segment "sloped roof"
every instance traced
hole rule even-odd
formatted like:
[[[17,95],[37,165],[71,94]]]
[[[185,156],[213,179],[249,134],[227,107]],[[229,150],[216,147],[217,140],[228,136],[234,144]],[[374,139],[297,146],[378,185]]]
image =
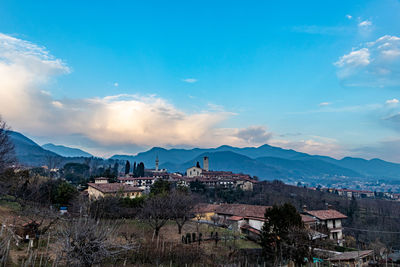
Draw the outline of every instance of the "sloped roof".
[[[214,204],[200,203],[196,205],[193,210],[196,213],[204,213],[215,212],[217,208],[220,205]]]
[[[306,213],[311,215],[319,219],[319,220],[338,219],[345,219],[348,217],[338,211],[331,209],[327,209],[329,210],[318,210],[306,211]]]
[[[235,221],[239,221],[243,219],[243,217],[239,216],[232,216],[228,218],[228,220]]]
[[[224,214],[232,216],[234,215],[237,216],[245,217],[264,218],[265,210],[271,208],[271,206],[248,205],[246,205],[248,204],[220,204],[216,210],[216,212],[220,214]]]
[[[139,192],[143,191],[143,189],[129,185],[121,183],[106,183],[102,184],[88,183],[89,186],[94,188],[104,193],[108,193],[127,192]]]
[[[373,250],[366,250],[362,251],[343,252],[342,254],[336,255],[328,259],[330,261],[339,261],[354,260],[358,258],[363,258],[367,256],[369,256],[373,254]]]
[[[314,218],[308,215],[302,214],[300,214],[303,222],[306,223],[310,223],[318,221]]]

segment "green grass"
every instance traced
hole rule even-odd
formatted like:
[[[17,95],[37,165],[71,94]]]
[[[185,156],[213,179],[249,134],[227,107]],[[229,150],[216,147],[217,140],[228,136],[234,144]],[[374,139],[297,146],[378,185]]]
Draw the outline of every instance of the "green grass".
[[[6,208],[12,211],[20,211],[21,209],[21,207],[19,203],[12,201],[4,200],[0,200],[0,207]]]

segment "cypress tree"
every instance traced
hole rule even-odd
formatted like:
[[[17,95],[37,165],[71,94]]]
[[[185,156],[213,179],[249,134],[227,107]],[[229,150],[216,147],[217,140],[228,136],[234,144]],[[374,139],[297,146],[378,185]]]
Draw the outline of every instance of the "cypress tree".
[[[128,174],[129,174],[130,170],[130,162],[128,161],[126,161],[125,170],[125,175]]]

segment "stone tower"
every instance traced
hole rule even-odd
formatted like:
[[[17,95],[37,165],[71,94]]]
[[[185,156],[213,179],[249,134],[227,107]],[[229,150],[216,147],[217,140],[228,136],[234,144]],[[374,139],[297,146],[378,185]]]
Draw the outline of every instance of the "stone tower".
[[[209,159],[206,155],[203,159],[203,168],[205,171],[209,171]]]
[[[155,171],[158,171],[159,169],[159,161],[158,156],[156,156],[155,167]]]

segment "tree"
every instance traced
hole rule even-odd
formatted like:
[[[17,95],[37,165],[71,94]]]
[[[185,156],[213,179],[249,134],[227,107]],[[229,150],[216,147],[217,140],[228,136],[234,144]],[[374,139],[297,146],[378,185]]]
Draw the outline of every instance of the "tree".
[[[171,200],[171,218],[177,223],[178,229],[178,234],[181,234],[184,224],[192,217],[194,204],[193,197],[186,192],[185,192],[178,190],[174,190],[171,194],[170,196]]]
[[[201,168],[200,165],[199,161],[197,161],[196,166],[197,168]]]
[[[78,192],[75,187],[70,184],[66,182],[60,182],[62,183],[58,185],[55,196],[54,197],[53,203],[63,205],[68,204],[74,197],[78,195]]]
[[[148,198],[145,202],[142,208],[140,215],[141,219],[148,223],[149,225],[154,231],[155,236],[158,236],[160,230],[171,217],[171,198],[167,195],[155,195],[155,196]]]
[[[113,168],[113,176],[114,174],[117,178],[119,175],[119,166],[118,161],[116,161]]]
[[[308,255],[308,235],[305,229],[300,215],[295,208],[295,207],[288,203],[283,204],[285,205],[279,206],[274,205],[272,209],[267,209],[265,213],[265,222],[262,229],[261,238],[261,245],[263,249],[263,253],[266,259],[272,261],[274,265],[283,260],[292,260],[299,264],[304,264],[304,260]]]
[[[133,169],[133,171],[132,172],[134,177],[137,177],[136,172],[137,174],[137,167],[136,162],[134,162]]]
[[[163,180],[159,179],[161,180],[156,180],[152,186],[151,186],[150,190],[150,194],[154,196],[155,195],[166,195],[170,192],[170,188],[171,186],[169,182],[165,180]]]
[[[145,167],[143,162],[141,162],[137,165],[136,170],[136,177],[144,177],[144,173]]]
[[[89,267],[95,264],[100,264],[105,260],[121,254],[133,248],[131,243],[121,244],[121,241],[116,241],[118,226],[115,220],[111,221],[95,221],[89,217],[83,218],[81,217],[77,219],[72,219],[68,221],[61,232],[61,240],[62,255],[63,255],[68,266],[82,266]]]
[[[6,169],[12,165],[15,161],[14,145],[12,143],[9,137],[9,128],[6,123],[6,122],[2,120],[1,115],[0,117],[0,173],[1,173]]]
[[[130,163],[127,159],[125,166],[125,175],[129,174],[130,170]]]

